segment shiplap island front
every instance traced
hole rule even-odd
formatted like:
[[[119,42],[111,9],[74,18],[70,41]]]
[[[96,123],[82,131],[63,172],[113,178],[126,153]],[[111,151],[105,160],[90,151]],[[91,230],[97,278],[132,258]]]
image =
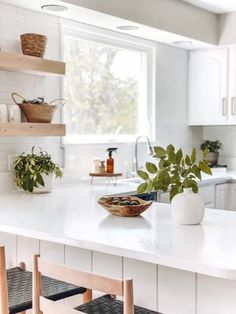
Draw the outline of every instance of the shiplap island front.
[[[203,223],[198,226],[181,226],[172,222],[170,214],[170,205],[157,203],[139,217],[133,218],[127,218],[111,216],[97,204],[98,197],[105,194],[121,193],[134,190],[134,185],[126,182],[120,183],[115,186],[102,184],[90,185],[87,181],[76,184],[65,184],[56,186],[52,194],[31,195],[19,192],[5,192],[0,194],[0,245],[6,245],[8,266],[12,266],[23,260],[31,269],[33,253],[40,253],[43,258],[61,263],[73,267],[119,278],[130,277],[134,279],[134,291],[136,304],[167,314],[236,314],[236,213],[231,211],[207,209]],[[78,298],[67,301],[74,305],[78,304]]]

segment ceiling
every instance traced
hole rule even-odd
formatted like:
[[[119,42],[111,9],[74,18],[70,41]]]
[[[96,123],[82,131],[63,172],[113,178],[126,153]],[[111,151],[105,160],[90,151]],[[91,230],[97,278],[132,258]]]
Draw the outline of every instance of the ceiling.
[[[236,11],[236,0],[181,0],[187,2],[194,5],[212,12],[220,14],[223,13],[229,12]]]
[[[53,12],[48,13],[43,11],[44,14],[50,14],[55,15],[69,19],[75,21],[86,24],[97,26],[102,28],[119,32],[125,34],[129,34],[138,37],[151,40],[156,42],[160,42],[180,48],[188,50],[189,49],[194,49],[210,47],[211,45],[207,43],[190,38],[177,34],[172,33],[162,30],[155,28],[153,28],[113,16],[104,14],[97,11],[92,10],[88,9],[78,6],[67,3],[66,4],[69,10],[61,13]],[[43,5],[52,3],[57,4],[65,5],[65,3],[61,0],[39,0],[35,1],[31,0],[0,0],[0,4],[1,2],[21,7],[28,9],[42,12],[41,7]],[[135,26],[139,28],[134,31],[128,31],[118,30],[117,27],[121,25]]]

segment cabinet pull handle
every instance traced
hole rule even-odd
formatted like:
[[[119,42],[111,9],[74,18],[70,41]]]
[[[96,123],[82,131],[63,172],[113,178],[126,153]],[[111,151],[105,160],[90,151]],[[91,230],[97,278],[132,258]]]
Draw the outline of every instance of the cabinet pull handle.
[[[227,112],[226,114],[226,97],[223,97],[222,100],[222,115],[225,116],[226,116]]]
[[[231,115],[235,115],[235,97],[232,97],[231,100]]]

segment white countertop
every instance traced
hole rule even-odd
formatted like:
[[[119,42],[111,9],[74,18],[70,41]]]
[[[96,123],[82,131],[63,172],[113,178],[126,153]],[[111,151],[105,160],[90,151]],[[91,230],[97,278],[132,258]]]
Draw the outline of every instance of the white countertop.
[[[170,216],[170,205],[156,203],[140,217],[132,218],[127,218],[111,216],[97,204],[98,197],[104,194],[112,194],[134,190],[134,184],[120,183],[115,187],[111,185],[99,184],[91,186],[85,181],[78,184],[57,186],[52,194],[34,195],[18,192],[4,193],[0,194],[0,231],[64,244],[96,251],[134,258],[139,260],[204,274],[225,278],[236,279],[236,212],[207,209],[202,225],[196,226],[183,226],[173,223]]]

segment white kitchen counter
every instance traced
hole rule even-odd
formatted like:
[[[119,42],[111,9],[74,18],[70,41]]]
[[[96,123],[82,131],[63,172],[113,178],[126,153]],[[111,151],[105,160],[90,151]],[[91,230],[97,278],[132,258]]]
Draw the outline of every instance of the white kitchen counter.
[[[184,226],[173,224],[170,215],[170,206],[166,204],[155,204],[140,217],[132,218],[127,218],[111,216],[97,204],[98,197],[104,194],[111,194],[130,191],[134,190],[134,184],[120,183],[115,187],[106,185],[102,183],[90,186],[87,181],[71,185],[58,185],[51,194],[35,195],[17,192],[5,193],[0,194],[0,231],[36,239],[44,240],[99,252],[106,253],[189,271],[229,279],[236,279],[236,248],[235,244],[236,234],[236,212],[207,209],[203,223],[199,226]]]

